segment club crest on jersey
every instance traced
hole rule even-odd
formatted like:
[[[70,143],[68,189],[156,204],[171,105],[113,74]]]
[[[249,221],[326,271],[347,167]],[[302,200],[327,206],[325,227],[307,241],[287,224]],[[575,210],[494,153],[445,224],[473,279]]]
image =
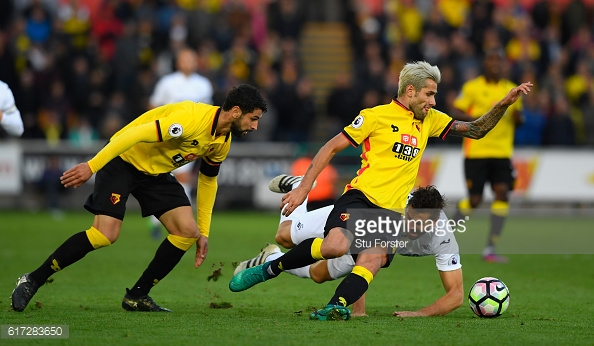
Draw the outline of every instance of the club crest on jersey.
[[[356,129],[361,127],[364,121],[364,119],[362,115],[358,115],[353,121],[351,125],[352,127]]]
[[[345,222],[350,218],[350,214],[348,213],[341,213],[340,218],[343,222]]]
[[[120,202],[120,199],[121,195],[116,193],[112,193],[110,199],[110,200],[112,203],[114,205]]]
[[[183,128],[180,124],[176,123],[174,123],[169,127],[168,132],[170,136],[175,138],[180,137],[183,133]]]

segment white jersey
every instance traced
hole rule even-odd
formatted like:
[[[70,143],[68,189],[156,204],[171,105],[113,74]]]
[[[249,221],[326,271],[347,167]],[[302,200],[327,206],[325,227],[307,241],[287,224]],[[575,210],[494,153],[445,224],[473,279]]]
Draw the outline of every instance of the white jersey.
[[[24,127],[20,112],[16,106],[13,94],[9,86],[0,80],[0,110],[2,114],[0,121],[0,125],[10,136],[20,137],[24,131]]]
[[[435,255],[436,265],[439,271],[452,271],[461,268],[459,252],[459,248],[452,229],[447,224],[448,218],[442,210],[440,213],[440,222],[435,224],[446,226],[436,228],[435,232],[428,233],[420,237],[415,240],[411,240],[401,234],[398,236],[398,240],[404,241],[408,246],[396,249],[396,253],[406,256],[418,256]],[[288,220],[292,220],[291,229],[291,239],[294,244],[298,244],[309,238],[324,238],[324,226],[333,206],[329,206],[308,212],[305,212],[306,198],[300,213],[297,209],[288,217],[281,217],[281,222]],[[334,279],[340,278],[350,273],[355,265],[352,257],[350,253],[340,257],[328,260],[327,264],[330,276]]]
[[[150,98],[150,104],[156,107],[171,103],[179,102],[187,100],[209,104],[213,104],[213,88],[209,79],[196,73],[187,76],[178,71],[164,76],[156,85],[153,93]]]
[[[427,232],[421,236],[414,240],[408,239],[404,233],[399,234],[397,238],[405,243],[406,246],[396,248],[396,253],[405,256],[420,256],[435,255],[437,270],[444,271],[452,271],[461,268],[459,249],[453,230],[448,224],[448,219],[444,212],[441,210],[439,221],[437,222],[433,232]]]

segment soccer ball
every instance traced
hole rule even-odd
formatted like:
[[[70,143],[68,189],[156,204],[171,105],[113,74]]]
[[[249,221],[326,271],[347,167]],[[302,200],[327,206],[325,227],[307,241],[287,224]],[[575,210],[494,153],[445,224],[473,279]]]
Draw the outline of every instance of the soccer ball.
[[[491,318],[499,316],[507,310],[510,300],[510,294],[506,285],[498,279],[493,277],[484,277],[475,282],[471,288],[468,297],[470,307],[475,314],[480,317],[487,317]]]

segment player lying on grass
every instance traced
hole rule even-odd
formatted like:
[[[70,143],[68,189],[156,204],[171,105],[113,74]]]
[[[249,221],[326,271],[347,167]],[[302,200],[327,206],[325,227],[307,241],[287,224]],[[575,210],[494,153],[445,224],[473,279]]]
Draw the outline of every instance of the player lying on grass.
[[[464,298],[462,273],[458,246],[452,229],[448,224],[448,218],[442,210],[445,203],[443,197],[435,187],[428,186],[412,192],[409,196],[405,217],[423,222],[430,220],[435,227],[431,229],[424,229],[423,233],[409,232],[401,232],[396,239],[406,246],[395,248],[397,254],[407,256],[421,256],[434,255],[439,273],[446,293],[432,304],[417,311],[396,311],[393,315],[405,317],[446,315],[462,304]],[[278,244],[286,248],[291,248],[309,238],[322,237],[324,224],[333,206],[329,206],[308,212],[306,209],[307,199],[289,217],[280,215],[280,222],[275,239]],[[350,253],[340,257],[327,260],[322,260],[305,267],[287,270],[287,273],[304,278],[311,278],[314,282],[321,283],[347,276],[356,265]],[[238,274],[242,270],[269,262],[283,255],[279,247],[275,245],[269,245],[263,249],[259,255],[252,259],[241,262],[236,269],[234,274]],[[299,185],[301,177],[282,175],[273,179],[270,184],[270,189],[275,192],[286,193]],[[352,316],[365,316],[365,294],[353,304]],[[391,261],[390,255],[386,254],[384,261]]]

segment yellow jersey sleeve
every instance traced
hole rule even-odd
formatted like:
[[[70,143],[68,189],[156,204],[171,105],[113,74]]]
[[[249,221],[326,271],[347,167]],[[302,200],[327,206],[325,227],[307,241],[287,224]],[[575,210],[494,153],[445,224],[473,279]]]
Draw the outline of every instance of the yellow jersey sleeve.
[[[363,109],[360,113],[353,121],[351,124],[347,126],[343,129],[342,133],[351,143],[354,147],[358,147],[366,138],[368,138],[375,129],[377,124],[377,117],[368,109]]]
[[[232,137],[229,133],[222,142],[216,141],[214,145],[210,148],[208,153],[202,157],[209,165],[216,166],[220,165],[226,158],[230,150]]]
[[[429,113],[426,118],[430,118],[430,126],[429,137],[438,137],[443,140],[447,135],[454,121],[450,116],[444,113],[434,109],[430,109]]]
[[[154,122],[153,122],[129,128],[118,136],[111,139],[109,143],[90,160],[88,162],[92,172],[95,173],[103,167],[110,161],[124,152],[136,144],[142,142],[155,142],[159,141],[158,133]]]

